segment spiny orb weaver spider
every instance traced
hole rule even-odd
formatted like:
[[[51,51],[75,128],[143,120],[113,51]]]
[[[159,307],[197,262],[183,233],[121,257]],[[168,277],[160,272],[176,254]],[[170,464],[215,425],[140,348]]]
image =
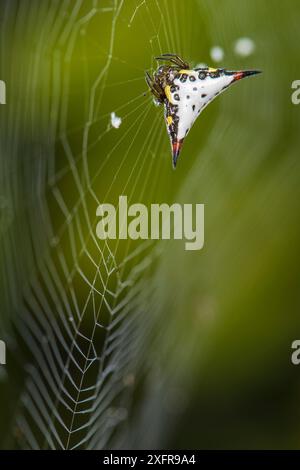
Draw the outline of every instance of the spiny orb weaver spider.
[[[146,81],[157,104],[163,104],[165,109],[165,119],[172,149],[172,158],[173,166],[175,169],[182,146],[185,137],[201,112],[212,100],[230,86],[230,85],[243,78],[260,73],[258,70],[232,71],[219,68],[204,67],[191,69],[190,65],[179,56],[175,54],[164,54],[154,59],[169,62],[169,65],[161,65],[152,76],[146,71]]]

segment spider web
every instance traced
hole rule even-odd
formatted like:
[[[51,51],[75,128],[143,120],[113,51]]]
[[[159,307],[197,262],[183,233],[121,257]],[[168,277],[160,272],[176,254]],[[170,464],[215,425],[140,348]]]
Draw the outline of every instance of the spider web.
[[[134,1],[78,1],[72,2],[7,2],[3,22],[10,23],[12,17],[22,18],[22,24],[17,23],[18,35],[25,41],[32,37],[36,39],[33,62],[25,62],[28,68],[27,107],[13,122],[16,129],[28,112],[37,130],[23,152],[25,138],[20,129],[9,143],[6,153],[16,155],[6,173],[13,177],[24,153],[22,189],[18,198],[26,197],[19,227],[24,227],[22,249],[15,238],[10,242],[18,260],[12,265],[7,257],[9,292],[21,291],[21,296],[11,300],[18,313],[14,319],[19,350],[26,351],[26,380],[16,418],[15,434],[19,447],[38,449],[106,448],[114,445],[116,435],[122,435],[122,426],[130,412],[133,392],[137,379],[147,368],[145,359],[157,308],[152,274],[160,252],[159,243],[102,242],[96,238],[96,207],[102,202],[116,202],[120,194],[128,195],[128,203],[153,201],[162,191],[159,183],[170,169],[169,143],[160,110],[154,109],[150,95],[145,96],[144,69],[151,70],[155,65],[153,57],[164,52],[188,53],[192,28],[187,26],[191,18],[190,2],[170,2],[154,0]],[[139,36],[146,47],[125,51],[119,46],[124,38],[133,46]],[[114,129],[109,122],[112,111],[122,118],[121,129]],[[21,269],[18,281],[13,279],[15,271]]]

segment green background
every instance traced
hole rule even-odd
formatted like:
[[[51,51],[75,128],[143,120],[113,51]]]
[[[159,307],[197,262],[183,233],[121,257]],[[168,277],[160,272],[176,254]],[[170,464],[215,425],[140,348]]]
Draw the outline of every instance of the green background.
[[[8,365],[1,369],[0,395],[2,447],[26,447],[15,426],[29,363],[35,363],[20,331],[24,317],[32,315],[33,300],[28,291],[47,269],[51,261],[58,271],[60,255],[70,270],[79,268],[88,277],[94,268],[81,252],[83,244],[95,261],[99,254],[90,234],[95,232],[95,211],[99,202],[116,203],[120,194],[126,194],[130,202],[205,203],[205,246],[200,252],[186,252],[182,242],[166,242],[151,247],[121,268],[121,277],[145,260],[154,259],[143,285],[148,307],[137,333],[147,340],[140,350],[135,382],[126,422],[119,427],[120,440],[106,442],[105,446],[177,448],[300,448],[300,370],[291,364],[291,344],[300,334],[299,297],[299,199],[300,195],[299,130],[300,109],[291,102],[291,83],[300,77],[299,40],[299,1],[218,0],[73,1],[69,2],[24,0],[20,2],[1,2],[1,77],[7,85],[7,104],[0,107],[1,156],[0,193],[3,203],[0,207],[1,274],[1,336],[8,341]],[[165,52],[177,53],[195,65],[201,61],[214,67],[208,51],[219,44],[226,53],[220,66],[230,69],[260,68],[264,74],[239,83],[211,104],[198,119],[185,142],[176,171],[172,169],[170,147],[161,108],[154,106],[144,80],[144,70],[155,71],[155,56]],[[234,42],[243,35],[252,38],[257,48],[249,58],[238,57],[234,52]],[[117,242],[110,245],[117,266],[139,245],[135,242]],[[86,284],[74,277],[72,281],[80,307],[85,304]],[[122,118],[121,128],[110,128],[110,114],[113,110]],[[75,217],[73,253],[67,228],[71,223],[70,214]],[[54,301],[49,310],[55,319],[57,306]],[[87,330],[94,319],[88,314],[85,321]],[[70,299],[68,288],[62,283],[61,291]],[[113,290],[118,280],[107,281]],[[38,289],[47,291],[45,279]],[[103,246],[101,252],[110,257]]]

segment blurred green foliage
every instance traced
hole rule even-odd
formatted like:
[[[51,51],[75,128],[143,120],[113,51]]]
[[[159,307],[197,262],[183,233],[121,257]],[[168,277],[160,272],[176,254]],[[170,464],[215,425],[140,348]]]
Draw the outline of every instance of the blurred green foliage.
[[[51,159],[46,150],[53,145],[54,159],[47,171],[49,186],[44,187],[54,229],[59,230],[65,222],[54,198],[51,183],[64,195],[66,205],[71,211],[79,196],[72,168],[73,164],[86,191],[84,198],[90,218],[94,224],[97,201],[116,203],[120,194],[126,194],[131,202],[189,202],[205,204],[205,246],[201,252],[186,252],[182,242],[165,242],[154,275],[158,307],[154,313],[156,334],[149,352],[152,374],[145,383],[146,389],[138,394],[129,420],[127,445],[173,448],[299,448],[299,429],[300,371],[290,363],[291,343],[300,336],[299,294],[300,236],[299,203],[300,192],[299,131],[300,108],[291,103],[291,82],[300,78],[299,37],[299,1],[190,0],[103,2],[90,18],[95,1],[74,2],[66,8],[64,17],[58,16],[59,2],[47,2],[15,2],[4,18],[1,76],[9,89],[6,107],[1,109],[3,175],[10,180],[1,191],[14,208],[15,218],[9,233],[15,244],[21,243],[20,225],[39,224],[33,215],[29,221],[25,215],[37,203],[32,190],[41,160]],[[161,109],[154,106],[144,80],[144,70],[152,71],[157,67],[154,57],[163,52],[177,53],[192,63],[212,63],[209,52],[214,45],[222,46],[226,55],[220,66],[232,69],[260,68],[264,74],[233,87],[209,106],[197,121],[186,140],[176,171],[172,169],[169,143]],[[8,367],[9,379],[0,384],[5,409],[0,425],[2,434],[8,433],[7,423],[13,423],[20,386],[15,371]],[[35,263],[28,241],[18,253],[18,265],[22,265],[16,285],[16,296],[22,304],[22,286]],[[245,36],[254,40],[256,50],[249,58],[238,57],[234,52],[234,41]],[[114,246],[119,263],[135,244],[123,242]],[[3,318],[13,317],[14,305],[6,291]],[[110,129],[110,114],[113,110],[123,119],[120,129]],[[3,242],[1,257],[13,255],[15,248],[6,244],[5,235],[0,232]],[[71,258],[67,239],[63,245],[65,259]],[[76,21],[71,19],[77,3]],[[71,163],[68,148],[76,161]],[[93,251],[91,239],[87,245]],[[63,24],[67,31],[63,37]]]

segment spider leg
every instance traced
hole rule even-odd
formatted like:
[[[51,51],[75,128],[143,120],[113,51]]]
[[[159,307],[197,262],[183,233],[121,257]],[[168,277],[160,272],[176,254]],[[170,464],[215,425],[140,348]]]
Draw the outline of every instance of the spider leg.
[[[148,86],[153,94],[156,96],[159,94],[159,91],[156,86],[154,81],[148,72],[146,71],[145,75],[145,79]]]
[[[169,54],[163,54],[160,56],[154,58],[157,60],[169,61],[174,64],[181,68],[185,69],[189,69],[190,67],[189,63],[188,63],[182,59],[179,55],[175,54],[167,53]]]
[[[146,82],[150,89],[152,88],[153,84],[153,80],[148,72],[146,70],[145,74],[145,78]]]
[[[168,58],[174,62],[175,64],[175,60],[177,62],[179,66],[184,66],[189,67],[189,66],[188,62],[187,62],[181,58],[178,54],[166,53],[167,54],[162,54],[161,58]]]
[[[159,103],[163,103],[164,99],[164,96],[161,91],[157,86],[155,82],[147,71],[146,71],[145,75],[145,79],[147,84],[150,89],[151,92]]]

